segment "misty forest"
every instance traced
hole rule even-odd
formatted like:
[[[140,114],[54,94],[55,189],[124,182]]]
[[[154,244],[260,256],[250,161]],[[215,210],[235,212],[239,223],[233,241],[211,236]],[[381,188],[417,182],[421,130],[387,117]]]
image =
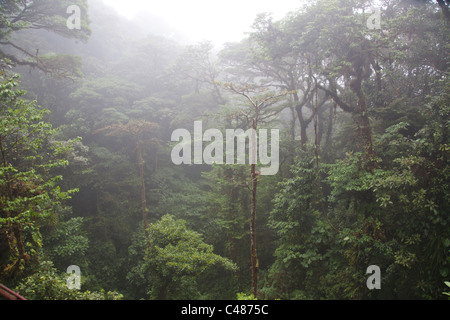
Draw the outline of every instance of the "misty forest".
[[[450,0],[331,0],[299,1],[299,5],[281,19],[255,9],[253,22],[240,41],[216,44],[209,40],[189,42],[162,21],[143,14],[129,20],[100,0],[0,0],[0,279],[2,298],[21,297],[28,300],[393,300],[447,300],[450,295],[450,81]],[[260,148],[256,163],[251,161],[250,129],[268,142],[265,151]],[[228,138],[226,131],[244,132],[244,161],[238,160],[239,136]],[[194,133],[201,123],[200,142]],[[272,166],[271,174],[262,174]]]

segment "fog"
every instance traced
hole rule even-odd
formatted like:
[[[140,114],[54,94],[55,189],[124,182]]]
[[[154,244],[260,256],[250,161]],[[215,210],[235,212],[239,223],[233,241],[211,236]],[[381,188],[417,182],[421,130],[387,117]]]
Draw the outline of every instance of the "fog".
[[[250,29],[255,17],[259,13],[271,13],[276,20],[282,18],[285,14],[298,8],[304,0],[284,0],[280,1],[264,0],[230,0],[226,1],[208,0],[173,0],[159,1],[131,0],[127,1],[117,0],[103,0],[105,4],[112,7],[121,15],[131,20],[141,17],[145,14],[148,14],[164,21],[179,33],[185,34],[186,40],[192,43],[207,40],[214,42],[217,46],[227,42],[232,42],[241,40]]]

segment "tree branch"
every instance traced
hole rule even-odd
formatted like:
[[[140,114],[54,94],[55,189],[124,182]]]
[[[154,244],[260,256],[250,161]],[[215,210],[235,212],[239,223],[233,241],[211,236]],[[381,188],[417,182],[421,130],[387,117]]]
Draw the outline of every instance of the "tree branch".
[[[337,89],[333,87],[334,90],[331,90],[319,84],[317,84],[317,87],[322,90],[326,92],[329,95],[329,97],[330,95],[340,108],[346,112],[353,113],[355,113],[355,108],[349,105],[343,101],[341,99],[338,95],[336,90]]]

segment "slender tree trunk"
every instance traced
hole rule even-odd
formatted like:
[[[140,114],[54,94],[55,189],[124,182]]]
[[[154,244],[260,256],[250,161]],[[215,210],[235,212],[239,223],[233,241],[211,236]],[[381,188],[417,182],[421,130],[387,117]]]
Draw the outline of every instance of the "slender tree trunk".
[[[155,151],[154,160],[153,172],[156,173],[158,170],[158,153],[159,152]]]
[[[336,103],[333,107],[333,105],[330,105],[330,109],[329,114],[327,128],[325,144],[325,148],[327,148],[329,145],[331,141],[331,137],[333,132],[333,118],[335,110],[337,106]]]
[[[140,173],[141,191],[141,196],[142,216],[143,224],[147,241],[149,241],[149,235],[148,228],[147,215],[146,196],[146,192],[144,174],[144,160],[142,154],[142,147],[141,142],[142,141],[138,140],[137,145],[138,161]]]
[[[251,237],[251,255],[252,277],[252,293],[255,297],[257,296],[258,276],[258,262],[256,246],[256,198],[258,179],[258,175],[256,171],[256,165],[251,163],[252,192],[251,203],[250,235]],[[258,116],[257,114],[253,122],[253,128],[256,133],[257,125],[257,120]],[[256,154],[256,147],[255,145],[252,151],[251,149],[252,155],[253,158]]]
[[[299,96],[298,95],[296,91],[293,95],[294,98],[295,108],[299,122],[300,126],[300,139],[301,149],[304,150],[308,141],[307,130],[307,129],[309,122],[303,118],[303,106],[305,105],[306,101],[300,102]]]
[[[318,92],[316,89],[315,94],[315,101],[313,109],[314,127],[314,134],[315,138],[314,145],[314,150],[316,173],[317,187],[319,195],[318,202],[322,211],[323,216],[331,228],[332,227],[336,232],[340,231],[332,224],[327,215],[327,211],[325,207],[324,201],[325,195],[324,197],[321,181],[320,165],[319,150],[320,146],[319,131],[319,114],[318,110],[326,101],[328,99],[327,95],[319,105],[318,100]],[[317,80],[315,85],[317,89]]]
[[[301,110],[297,112],[298,114],[300,126],[300,139],[301,149],[305,151],[306,145],[308,143],[307,128],[309,123],[303,119],[302,111]]]
[[[251,161],[251,177],[252,181],[251,194],[252,192],[251,201],[250,230],[251,246],[250,245],[251,257],[251,279],[252,293],[256,298],[258,291],[257,292],[258,285],[258,270],[259,266],[258,262],[256,244],[256,210],[257,188],[259,172],[256,171],[256,161]],[[257,160],[256,153],[257,146],[256,132],[258,125],[260,110],[263,110],[264,106],[271,100],[278,98],[278,97],[286,95],[288,93],[283,93],[279,95],[264,98],[262,101],[257,102],[249,96],[245,89],[241,90],[236,89],[233,85],[227,85],[226,87],[232,91],[247,98],[254,108],[255,114],[252,123],[252,127],[254,136],[252,140],[254,141],[253,147],[250,151],[250,160]]]

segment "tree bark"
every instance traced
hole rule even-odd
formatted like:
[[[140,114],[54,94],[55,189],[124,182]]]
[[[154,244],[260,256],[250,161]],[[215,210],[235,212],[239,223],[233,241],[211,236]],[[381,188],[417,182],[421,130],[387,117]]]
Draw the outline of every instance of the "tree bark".
[[[257,255],[256,244],[256,198],[258,179],[258,175],[256,172],[256,165],[251,163],[252,192],[251,205],[250,233],[251,239],[251,255],[252,277],[252,293],[255,297],[257,296],[258,276],[258,268],[259,268]],[[257,125],[257,120],[258,116],[257,114],[253,122],[253,128],[256,133]],[[254,146],[253,150],[251,150],[253,156],[256,151]]]
[[[335,110],[337,106],[337,104],[333,104],[335,105],[330,105],[328,120],[327,126],[327,130],[326,135],[325,144],[324,148],[327,149],[331,141],[331,137],[333,132],[333,118]]]
[[[370,162],[373,155],[373,143],[372,136],[371,127],[367,105],[366,98],[362,88],[363,77],[364,77],[362,68],[358,68],[355,79],[351,82],[350,86],[352,90],[356,95],[358,99],[355,117],[356,117],[355,121],[357,124],[359,133],[362,139],[363,147],[368,163]]]
[[[309,98],[307,96],[309,91],[307,91],[306,93],[305,91],[305,96],[301,102],[300,100],[297,92],[294,92],[293,96],[294,100],[295,108],[299,121],[300,127],[300,139],[301,149],[304,150],[308,141],[307,130],[308,125],[309,125],[312,120],[312,117],[308,118],[310,119],[305,119],[303,115],[303,108],[308,101]]]
[[[437,0],[437,2],[441,9],[443,14],[447,21],[448,22],[450,22],[450,11],[448,5],[449,7],[450,2],[448,1],[441,0]],[[445,3],[446,1],[447,3],[447,4]]]
[[[147,217],[146,195],[145,181],[144,176],[144,160],[142,154],[142,144],[140,140],[137,143],[138,162],[139,166],[140,175],[141,189],[141,196],[142,216],[143,224],[145,232],[147,242],[149,242],[149,235]]]

